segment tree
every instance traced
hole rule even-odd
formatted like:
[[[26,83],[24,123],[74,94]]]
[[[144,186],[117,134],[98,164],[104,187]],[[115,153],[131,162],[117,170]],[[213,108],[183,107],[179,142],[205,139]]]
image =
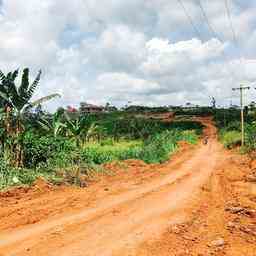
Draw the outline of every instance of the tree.
[[[60,96],[59,94],[53,94],[46,96],[34,101],[31,101],[35,91],[39,85],[39,83],[41,76],[41,69],[38,73],[34,81],[30,85],[29,76],[29,69],[25,68],[22,73],[21,83],[18,87],[15,83],[17,76],[18,78],[19,70],[15,70],[14,72],[9,72],[6,76],[0,69],[0,79],[1,83],[0,88],[0,97],[3,103],[6,108],[7,120],[9,114],[12,113],[14,118],[14,122],[13,129],[6,132],[13,134],[15,138],[15,165],[20,168],[23,164],[22,148],[22,144],[21,137],[25,130],[24,119],[25,113],[29,111],[30,109],[39,105],[47,101]]]

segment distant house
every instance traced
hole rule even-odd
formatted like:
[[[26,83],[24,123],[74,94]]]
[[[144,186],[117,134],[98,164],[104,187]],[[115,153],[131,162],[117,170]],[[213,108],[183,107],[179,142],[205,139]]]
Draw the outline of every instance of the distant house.
[[[71,106],[67,106],[67,112],[70,113],[76,113],[79,111],[77,109]]]
[[[80,108],[79,109],[80,113],[84,114],[99,113],[103,112],[104,111],[104,107],[91,104],[89,104],[85,102],[81,102],[80,104]]]

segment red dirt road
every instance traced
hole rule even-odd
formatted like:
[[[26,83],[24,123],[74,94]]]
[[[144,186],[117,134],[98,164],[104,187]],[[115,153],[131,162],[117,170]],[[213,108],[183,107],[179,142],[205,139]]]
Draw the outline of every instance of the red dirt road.
[[[10,196],[0,197],[0,256],[8,256],[34,255],[64,256],[153,255],[209,255],[221,255],[223,254],[209,254],[217,251],[209,246],[209,242],[220,236],[228,240],[229,234],[224,228],[227,216],[224,214],[226,201],[224,197],[225,191],[229,191],[225,186],[224,190],[219,181],[220,166],[225,166],[230,159],[230,154],[223,150],[222,146],[216,141],[216,129],[208,118],[201,121],[208,126],[204,131],[209,137],[208,144],[186,149],[179,153],[169,162],[162,165],[146,165],[137,161],[119,175],[103,179],[85,189],[71,188],[44,188],[43,192],[37,190]],[[221,245],[217,253],[226,253],[224,255],[256,255],[256,254],[228,254],[231,248]],[[200,240],[185,239],[183,234],[188,234],[190,238],[201,236]],[[202,219],[196,224],[192,221],[199,217]],[[212,236],[208,236],[204,234],[207,229]],[[218,211],[214,213],[217,201]],[[212,227],[207,226],[213,221]],[[206,226],[201,220],[207,222]],[[220,229],[219,233],[214,231]],[[48,194],[44,190],[48,189]]]

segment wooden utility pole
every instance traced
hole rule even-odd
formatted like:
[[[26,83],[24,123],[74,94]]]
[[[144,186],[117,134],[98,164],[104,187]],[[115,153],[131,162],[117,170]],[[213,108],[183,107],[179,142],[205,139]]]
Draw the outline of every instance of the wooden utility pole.
[[[240,83],[240,87],[234,88],[231,89],[234,91],[239,90],[240,92],[240,100],[241,116],[241,145],[243,148],[244,144],[245,135],[244,130],[244,97],[243,92],[244,90],[248,90],[251,88],[248,86],[244,86],[241,84]]]

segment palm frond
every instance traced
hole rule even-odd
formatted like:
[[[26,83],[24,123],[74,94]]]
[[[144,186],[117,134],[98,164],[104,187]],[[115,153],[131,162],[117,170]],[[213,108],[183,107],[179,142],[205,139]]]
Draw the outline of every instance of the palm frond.
[[[39,84],[39,83],[41,76],[42,71],[40,69],[38,73],[38,74],[34,81],[29,87],[26,94],[27,94],[26,96],[27,100],[30,100],[32,97],[36,89]]]
[[[47,131],[50,131],[51,130],[51,126],[50,125],[46,120],[42,121],[39,120],[37,121],[38,123],[42,128],[43,129]]]
[[[19,95],[23,98],[25,99],[27,97],[26,93],[28,89],[29,85],[29,69],[27,68],[26,67],[23,71],[22,77],[21,84],[18,90]]]
[[[0,91],[0,98],[1,98],[8,102],[10,101],[8,95],[4,92]]]
[[[8,72],[6,76],[6,79],[11,80],[12,80],[12,72]]]
[[[15,70],[12,74],[12,79],[11,77],[12,81],[15,81],[16,77],[17,78],[19,71],[19,69]]]
[[[19,111],[21,110],[26,103],[26,101],[22,98],[20,97],[16,86],[14,81],[8,79],[8,81],[6,85],[6,90],[10,99],[14,104],[16,109]]]
[[[13,72],[10,72],[6,75],[4,75],[1,71],[0,75],[2,80],[2,84],[1,91],[4,92],[14,103],[19,97],[18,92],[14,81],[16,77],[18,74],[18,70],[17,70]]]
[[[62,130],[62,129],[66,128],[66,125],[64,123],[58,122],[57,122],[54,127],[54,136],[56,137]]]
[[[3,82],[6,78],[5,74],[0,70],[0,80]]]
[[[61,97],[61,95],[57,93],[53,94],[51,94],[47,96],[41,98],[35,101],[30,103],[30,106],[33,107],[34,107],[45,102],[58,97]]]

